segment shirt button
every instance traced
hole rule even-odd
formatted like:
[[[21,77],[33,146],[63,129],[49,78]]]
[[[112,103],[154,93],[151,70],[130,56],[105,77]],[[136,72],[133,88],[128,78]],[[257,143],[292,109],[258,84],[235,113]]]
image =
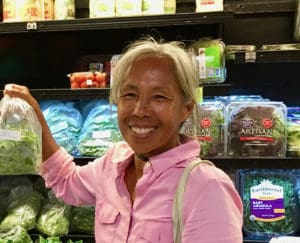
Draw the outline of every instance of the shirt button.
[[[145,168],[149,168],[151,165],[151,163],[150,162],[146,162],[144,166]]]

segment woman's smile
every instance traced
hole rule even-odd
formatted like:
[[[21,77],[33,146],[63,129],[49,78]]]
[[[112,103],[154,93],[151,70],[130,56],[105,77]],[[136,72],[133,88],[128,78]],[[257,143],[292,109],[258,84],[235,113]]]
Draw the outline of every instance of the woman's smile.
[[[139,138],[146,138],[150,136],[151,136],[151,134],[155,131],[157,127],[141,127],[129,126],[134,136],[137,136]]]

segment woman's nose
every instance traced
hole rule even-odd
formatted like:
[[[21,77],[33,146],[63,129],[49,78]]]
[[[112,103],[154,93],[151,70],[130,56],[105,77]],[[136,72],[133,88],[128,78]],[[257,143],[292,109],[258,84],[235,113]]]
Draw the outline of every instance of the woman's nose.
[[[134,110],[134,114],[138,116],[149,116],[151,113],[151,103],[149,99],[143,98],[139,98],[135,104]]]

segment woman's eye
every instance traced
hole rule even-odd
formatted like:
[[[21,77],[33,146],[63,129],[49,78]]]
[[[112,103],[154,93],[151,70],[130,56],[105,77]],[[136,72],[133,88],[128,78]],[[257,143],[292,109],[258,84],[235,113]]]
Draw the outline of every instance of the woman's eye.
[[[157,99],[161,99],[162,100],[167,99],[167,97],[163,95],[155,95],[154,98]]]
[[[122,94],[121,97],[134,97],[137,95],[134,93],[124,93],[126,94]]]

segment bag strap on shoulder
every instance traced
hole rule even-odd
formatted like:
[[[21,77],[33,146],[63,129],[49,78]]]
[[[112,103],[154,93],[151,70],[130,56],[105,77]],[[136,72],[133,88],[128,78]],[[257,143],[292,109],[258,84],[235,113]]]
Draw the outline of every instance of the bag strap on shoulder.
[[[181,243],[181,237],[183,230],[184,227],[182,217],[183,193],[184,195],[186,185],[189,175],[193,168],[200,164],[205,163],[214,166],[214,165],[211,161],[207,160],[204,160],[198,159],[196,160],[191,162],[184,170],[180,178],[179,182],[177,186],[174,200],[173,205],[172,217],[173,227],[173,233],[174,243]]]

